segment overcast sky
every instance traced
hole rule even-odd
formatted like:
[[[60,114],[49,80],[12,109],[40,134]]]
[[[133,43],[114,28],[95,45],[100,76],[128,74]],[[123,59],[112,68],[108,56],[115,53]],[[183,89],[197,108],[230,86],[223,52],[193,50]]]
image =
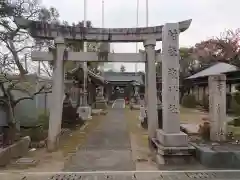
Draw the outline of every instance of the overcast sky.
[[[192,24],[188,30],[181,34],[180,39],[180,46],[192,46],[196,43],[214,36],[218,36],[226,29],[235,29],[240,27],[239,13],[238,13],[240,5],[240,0],[166,0],[149,0],[149,26],[161,25],[167,22],[176,22],[188,19],[193,19]],[[136,6],[137,4],[137,0],[104,0],[105,4],[105,27],[110,28],[123,28],[136,27],[137,10]],[[83,8],[84,0],[43,0],[43,4],[47,7],[52,6],[56,7],[60,13],[61,19],[70,22],[77,22],[83,20],[84,15]],[[95,27],[101,27],[101,8],[102,0],[87,0],[87,20],[91,20]],[[115,52],[136,52],[136,45],[133,43],[116,43],[111,46]],[[139,26],[146,26],[146,16],[145,0],[139,0]],[[125,64],[127,68],[127,71],[134,71],[134,64]],[[145,67],[139,64],[137,69],[141,70]],[[156,48],[160,48],[162,43],[158,43]],[[143,48],[142,44],[139,42],[139,48]],[[119,65],[115,65],[116,68],[119,68]]]

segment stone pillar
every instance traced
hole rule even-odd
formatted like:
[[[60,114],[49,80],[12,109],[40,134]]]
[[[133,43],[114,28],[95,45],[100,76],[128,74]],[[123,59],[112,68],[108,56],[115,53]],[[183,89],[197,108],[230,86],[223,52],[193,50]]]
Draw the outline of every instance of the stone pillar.
[[[100,95],[103,99],[104,97],[104,87],[102,86],[100,86]]]
[[[108,103],[110,99],[112,94],[112,88],[110,84],[107,84],[106,87],[106,100]]]
[[[162,145],[166,147],[187,146],[188,144],[188,139],[186,134],[180,131],[180,120],[179,113],[180,109],[179,102],[179,66],[180,68],[179,61],[179,27],[178,23],[167,23],[163,28],[163,33],[162,31],[163,36],[162,49],[162,95],[163,125],[162,129],[157,131],[157,136],[158,140]]]
[[[99,88],[98,86],[99,91],[96,97],[96,109],[107,109],[107,103],[104,97],[103,86],[102,84]]]
[[[210,130],[210,139],[213,141],[224,141],[226,137],[226,118],[227,120],[226,113],[226,76],[223,74],[219,75],[215,75],[209,76],[208,82],[209,90],[209,105],[210,125],[211,129]]]
[[[51,102],[52,104],[50,108],[50,116],[49,123],[48,138],[47,147],[48,151],[52,151],[57,150],[58,147],[59,137],[61,130],[62,113],[63,103],[64,83],[63,59],[64,49],[65,51],[64,39],[60,37],[55,38],[56,50],[56,58],[54,61],[53,79],[52,94],[52,98]]]
[[[147,68],[147,80],[148,84],[147,89],[147,106],[148,126],[148,133],[150,141],[154,136],[155,138],[156,129],[158,128],[157,111],[157,100],[156,81],[156,77],[155,58],[155,50],[156,40],[153,40],[149,39],[144,42],[144,45],[145,49],[148,63]]]
[[[144,94],[145,98],[144,97],[145,101],[145,108],[147,108],[147,95],[148,89],[147,91],[148,87],[148,64],[147,55],[144,56],[146,56],[145,69],[145,96]]]

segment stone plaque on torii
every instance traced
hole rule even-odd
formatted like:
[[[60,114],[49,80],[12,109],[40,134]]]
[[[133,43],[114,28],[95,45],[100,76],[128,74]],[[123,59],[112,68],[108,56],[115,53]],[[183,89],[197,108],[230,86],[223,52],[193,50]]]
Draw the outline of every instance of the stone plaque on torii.
[[[191,23],[191,20],[184,21],[176,23],[168,23],[161,26],[138,28],[91,28],[50,24],[38,21],[31,21],[23,19],[16,19],[16,21],[21,28],[28,29],[33,38],[51,39],[55,39],[56,49],[56,56],[48,52],[32,52],[32,59],[35,61],[54,61],[53,84],[53,100],[54,106],[51,106],[50,113],[48,144],[48,150],[54,150],[57,146],[61,128],[62,104],[60,100],[63,93],[63,59],[66,49],[65,44],[69,41],[84,41],[107,42],[144,42],[145,53],[109,53],[105,54],[96,52],[68,52],[65,60],[78,61],[99,61],[104,60],[108,62],[144,62],[147,66],[146,72],[148,87],[146,87],[147,95],[148,125],[148,133],[150,141],[157,138],[163,147],[172,146],[180,146],[179,141],[182,141],[181,146],[187,147],[187,135],[180,132],[179,111],[179,84],[178,82],[179,76],[178,72],[179,68],[179,56],[178,47],[179,33],[188,29]],[[160,131],[156,131],[158,127],[157,106],[156,73],[156,69],[155,65],[156,61],[161,61],[163,69],[162,77],[163,81],[163,89],[162,93],[163,101],[163,129]],[[163,48],[162,53],[156,56],[155,49],[156,41],[163,41]]]

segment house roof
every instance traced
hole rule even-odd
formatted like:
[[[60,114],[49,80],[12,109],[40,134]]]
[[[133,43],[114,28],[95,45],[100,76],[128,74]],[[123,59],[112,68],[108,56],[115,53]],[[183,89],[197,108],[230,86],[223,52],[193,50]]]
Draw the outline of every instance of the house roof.
[[[237,68],[236,66],[225,63],[221,63],[223,62],[219,63],[218,63],[212,66],[197,73],[185,79],[193,79],[197,78],[202,77],[213,75],[221,74],[229,72],[237,71],[238,70],[238,66]]]
[[[140,84],[144,84],[143,82],[142,75],[141,73],[127,72],[104,72],[103,76],[106,81],[111,82],[135,82]]]

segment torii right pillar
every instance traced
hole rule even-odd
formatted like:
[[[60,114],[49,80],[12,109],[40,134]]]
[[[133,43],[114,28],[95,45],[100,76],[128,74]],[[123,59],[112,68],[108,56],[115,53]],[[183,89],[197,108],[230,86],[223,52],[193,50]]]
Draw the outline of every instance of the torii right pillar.
[[[179,30],[178,23],[168,23],[163,27],[162,56],[162,91],[163,125],[163,129],[158,131],[158,139],[162,145],[170,147],[173,146],[188,146],[188,139],[186,134],[180,131],[180,119],[179,114],[180,110],[179,101],[179,52]]]
[[[180,116],[179,93],[179,67],[180,69],[179,60],[179,23],[168,23],[164,25],[162,32],[162,106],[163,124],[162,129],[158,129],[156,135],[157,133],[157,139],[159,143],[158,149],[159,148],[161,149],[157,152],[162,152],[157,158],[162,160],[161,164],[165,164],[167,159],[170,157],[179,157],[179,153],[185,155],[189,154],[187,150],[188,150],[188,135],[180,131]],[[171,149],[171,153],[169,155],[167,151]],[[172,151],[173,149],[177,152]]]

